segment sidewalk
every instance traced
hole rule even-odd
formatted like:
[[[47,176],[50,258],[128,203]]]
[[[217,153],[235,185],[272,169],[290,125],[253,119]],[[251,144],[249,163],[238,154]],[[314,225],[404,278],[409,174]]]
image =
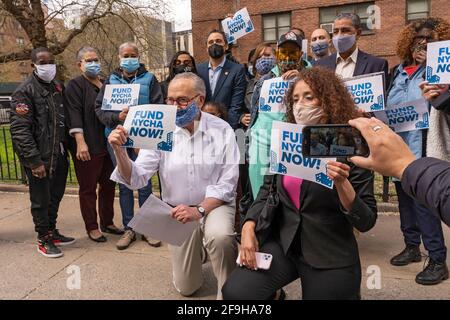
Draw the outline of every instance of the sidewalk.
[[[37,253],[30,209],[28,193],[12,193],[0,192],[0,299],[186,299],[179,295],[173,287],[171,280],[171,265],[169,253],[166,245],[160,248],[153,248],[141,241],[137,241],[126,251],[117,251],[114,244],[120,236],[106,235],[109,241],[100,245],[87,239],[79,208],[77,195],[66,195],[61,203],[59,223],[58,227],[63,233],[77,238],[77,244],[64,248],[64,257],[57,259],[48,259]],[[381,213],[374,229],[358,238],[362,263],[362,299],[450,299],[450,280],[436,286],[427,287],[418,285],[414,281],[415,274],[422,270],[423,262],[404,267],[394,267],[389,264],[390,257],[403,249],[402,237],[399,229],[399,219],[397,213]],[[209,262],[204,267],[205,282],[203,286],[191,299],[215,299],[216,283]],[[381,272],[381,289],[368,289],[366,284],[368,278],[367,267],[377,265]],[[73,266],[79,267],[81,278],[81,289],[68,290],[67,285],[73,277]],[[298,280],[286,287],[287,299],[300,299],[301,293]],[[121,226],[118,201],[116,199],[116,224]],[[444,230],[448,247],[450,244],[450,229],[444,226]]]

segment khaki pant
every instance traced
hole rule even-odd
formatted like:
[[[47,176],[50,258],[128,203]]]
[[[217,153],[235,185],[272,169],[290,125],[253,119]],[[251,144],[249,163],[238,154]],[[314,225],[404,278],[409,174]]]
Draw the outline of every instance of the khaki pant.
[[[171,254],[173,273],[173,282],[176,289],[184,296],[190,296],[200,288],[203,282],[202,269],[202,251],[204,246],[209,256],[212,264],[214,275],[216,276],[218,283],[217,299],[221,301],[222,297],[221,289],[228,276],[236,266],[237,252],[237,244],[234,233],[235,206],[234,205],[223,205],[210,212],[205,218],[202,224],[195,230],[190,238],[180,247],[170,245],[169,247]]]

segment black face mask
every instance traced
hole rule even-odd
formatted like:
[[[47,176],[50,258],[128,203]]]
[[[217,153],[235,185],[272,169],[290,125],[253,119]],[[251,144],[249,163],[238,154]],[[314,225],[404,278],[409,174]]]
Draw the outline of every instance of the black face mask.
[[[194,72],[194,68],[192,66],[180,65],[179,65],[174,67],[173,71],[175,75],[182,73],[189,72]]]
[[[211,58],[216,59],[217,59],[221,58],[224,54],[224,47],[220,45],[216,44],[212,44],[208,49],[208,52]]]

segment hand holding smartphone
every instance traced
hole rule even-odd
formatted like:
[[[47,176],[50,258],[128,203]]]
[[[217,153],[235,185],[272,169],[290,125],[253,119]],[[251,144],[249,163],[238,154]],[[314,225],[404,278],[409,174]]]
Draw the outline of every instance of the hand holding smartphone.
[[[256,264],[258,269],[269,270],[273,257],[271,254],[259,252],[255,252],[256,260]],[[239,265],[241,265],[241,258],[240,253],[239,253],[236,263]]]
[[[317,157],[321,158],[332,157],[344,157],[359,156],[368,157],[370,151],[367,143],[358,130],[348,125],[316,125],[314,126],[306,126],[303,128],[302,153],[304,157]]]

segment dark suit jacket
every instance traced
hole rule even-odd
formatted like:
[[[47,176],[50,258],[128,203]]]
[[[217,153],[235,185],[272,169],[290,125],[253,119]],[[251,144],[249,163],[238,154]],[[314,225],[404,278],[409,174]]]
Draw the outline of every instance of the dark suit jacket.
[[[387,60],[376,57],[359,50],[355,70],[353,76],[357,76],[367,74],[379,72],[383,71],[385,74],[385,80],[388,84],[388,64]],[[337,63],[336,64],[337,54],[335,53],[327,57],[314,62],[314,65],[324,66],[335,71]]]
[[[232,62],[227,59],[225,63],[218,79],[214,93],[211,92],[209,78],[208,61],[197,66],[198,75],[204,80],[206,88],[206,101],[213,101],[219,103],[227,110],[228,116],[227,121],[233,129],[239,128],[240,118],[244,112],[245,104],[245,94],[247,83],[244,66]]]
[[[450,227],[450,164],[449,162],[433,158],[426,157],[418,159],[413,162],[404,170],[402,178],[402,186],[404,191],[409,195],[432,210],[435,214],[439,215],[440,219]]]
[[[287,193],[282,186],[282,175],[277,176],[277,191],[281,204],[276,213],[272,226],[272,236],[280,243],[286,255],[290,249],[296,252],[301,251],[307,263],[313,267],[323,269],[341,268],[359,263],[359,255],[357,243],[353,231],[353,227],[360,231],[365,232],[371,229],[375,224],[377,217],[377,210],[373,187],[374,181],[373,172],[349,164],[351,168],[349,180],[353,186],[357,195],[349,213],[341,206],[336,189],[332,190],[315,183],[304,180],[302,184],[300,196],[300,210],[294,206]],[[267,198],[272,180],[272,176],[267,175],[255,201],[247,213],[246,220],[257,221]],[[300,247],[296,246],[294,241],[297,231],[300,242]]]

